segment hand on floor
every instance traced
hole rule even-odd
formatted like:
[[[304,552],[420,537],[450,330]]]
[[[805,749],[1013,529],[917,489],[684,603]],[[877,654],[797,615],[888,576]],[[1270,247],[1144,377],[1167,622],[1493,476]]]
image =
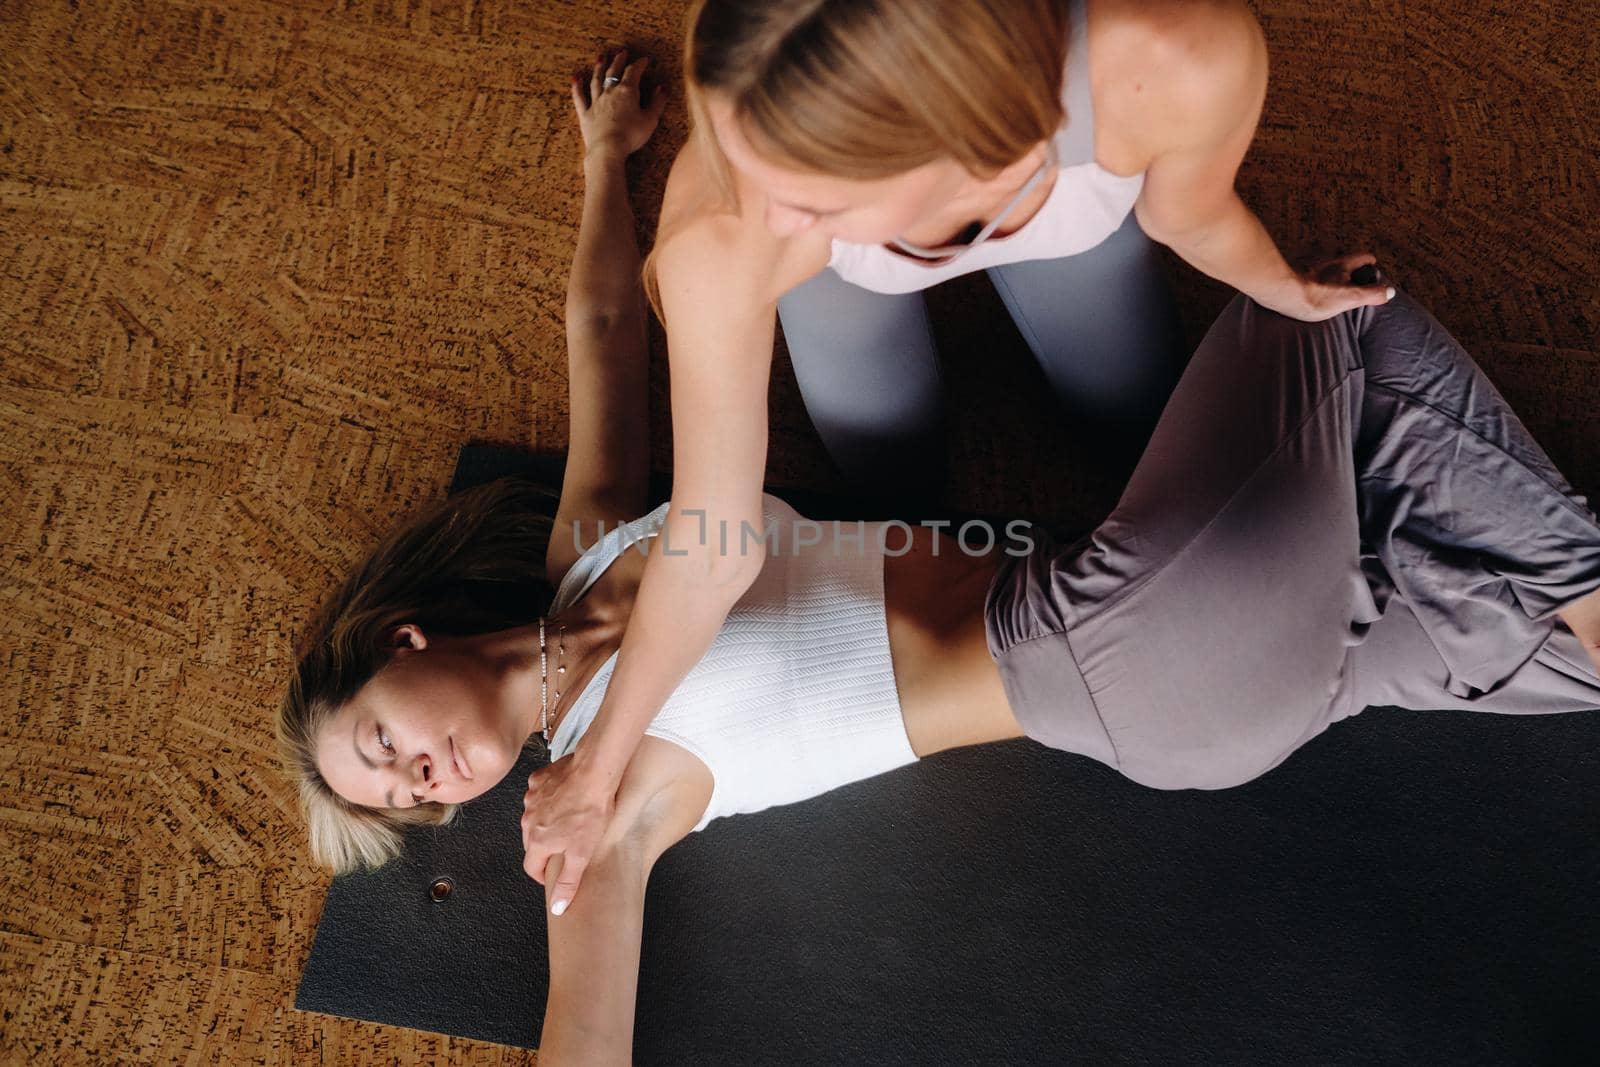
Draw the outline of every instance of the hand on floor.
[[[571,91],[587,155],[603,152],[624,158],[646,144],[657,126],[665,104],[665,86],[654,85],[648,106],[643,101],[642,78],[650,57],[641,57],[629,63],[626,48],[609,57],[602,56],[597,59],[586,85],[580,75],[571,80]]]

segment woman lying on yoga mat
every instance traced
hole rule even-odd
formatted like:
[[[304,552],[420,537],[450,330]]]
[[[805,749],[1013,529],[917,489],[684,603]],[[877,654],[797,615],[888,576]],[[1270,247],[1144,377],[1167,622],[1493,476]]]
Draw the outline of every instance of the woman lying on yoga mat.
[[[1060,548],[1030,529],[1031,551],[971,554],[927,527],[812,525],[774,497],[763,498],[768,537],[744,539],[765,561],[707,653],[673,694],[626,769],[606,836],[574,898],[558,881],[564,858],[529,849],[526,867],[548,887],[551,988],[540,1051],[550,1063],[624,1062],[629,1058],[646,878],[663,850],[713,818],[798,800],[951,747],[1025,735],[1103,761],[1135,781],[1162,788],[1224,788],[1262,775],[1332,723],[1373,704],[1539,714],[1600,707],[1594,653],[1600,622],[1600,527],[1462,349],[1405,295],[1319,323],[1296,322],[1238,297],[1209,332],[1184,376],[1121,503],[1091,537]],[[318,859],[340,870],[388,858],[405,823],[436,822],[501,780],[531,736],[546,735],[557,760],[571,752],[607,690],[647,557],[664,551],[663,507],[646,514],[646,351],[639,268],[620,164],[655,125],[637,101],[638,63],[610,90],[599,78],[577,102],[588,153],[584,215],[568,295],[571,449],[553,527],[539,489],[505,481],[460,494],[387,538],[330,601],[309,635],[278,721]]]

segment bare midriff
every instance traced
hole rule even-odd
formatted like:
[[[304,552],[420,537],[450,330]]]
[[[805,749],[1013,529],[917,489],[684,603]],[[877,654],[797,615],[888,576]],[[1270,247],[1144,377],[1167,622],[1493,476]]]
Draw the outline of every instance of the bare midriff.
[[[905,728],[913,749],[920,758],[945,749],[1021,736],[1021,731],[1006,699],[997,666],[989,653],[984,624],[984,602],[989,583],[1001,561],[998,550],[976,557],[962,550],[955,540],[927,527],[915,527],[912,547],[904,555],[884,557],[885,612],[891,656]]]
[[[928,527],[914,526],[909,549],[902,555],[884,555],[884,597],[887,634],[902,717],[912,749],[920,758],[945,749],[1021,736],[987,645],[983,614],[986,591],[1001,560],[998,549],[977,557],[962,550],[955,540]],[[608,568],[585,599],[592,609],[610,613],[615,634],[570,680],[571,691],[578,692],[619,643],[648,554],[656,548],[654,537],[625,552]]]

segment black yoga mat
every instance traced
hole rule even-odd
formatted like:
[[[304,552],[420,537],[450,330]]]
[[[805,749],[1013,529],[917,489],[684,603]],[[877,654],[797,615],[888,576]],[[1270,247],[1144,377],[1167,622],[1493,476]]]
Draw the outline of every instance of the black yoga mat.
[[[1590,1063],[1600,1047],[1600,714],[1528,718],[1373,709],[1332,729],[1261,780],[1225,793],[1160,793],[1131,784],[1098,764],[1021,741],[946,754],[798,805],[716,822],[668,852],[649,883],[635,1041],[639,1064],[1084,1063]],[[333,882],[295,1007],[526,1046],[537,1044],[548,978],[541,890],[521,873],[516,820],[531,757],[451,828],[414,832],[405,857],[382,870]],[[560,480],[560,460],[468,448],[458,470],[458,486],[513,472]],[[438,878],[452,881],[446,900],[430,899]]]

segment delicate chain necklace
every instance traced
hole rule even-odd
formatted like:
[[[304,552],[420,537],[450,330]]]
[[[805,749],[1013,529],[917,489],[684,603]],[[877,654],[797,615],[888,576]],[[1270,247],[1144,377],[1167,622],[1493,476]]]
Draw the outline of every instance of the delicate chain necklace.
[[[541,674],[541,731],[547,746],[551,739],[548,661],[546,647],[546,619],[541,616],[538,621]],[[557,682],[558,688],[567,669],[564,662],[566,627],[564,623],[557,623]],[[555,693],[555,702],[559,705],[561,694],[559,687]]]
[[[937,248],[923,247],[897,237],[890,242],[897,251],[915,259],[939,266],[947,265],[987,241],[1008,215],[1046,176],[1057,163],[1056,149],[1052,139],[1047,145],[1045,158],[1040,165],[1011,198],[968,243]]]

